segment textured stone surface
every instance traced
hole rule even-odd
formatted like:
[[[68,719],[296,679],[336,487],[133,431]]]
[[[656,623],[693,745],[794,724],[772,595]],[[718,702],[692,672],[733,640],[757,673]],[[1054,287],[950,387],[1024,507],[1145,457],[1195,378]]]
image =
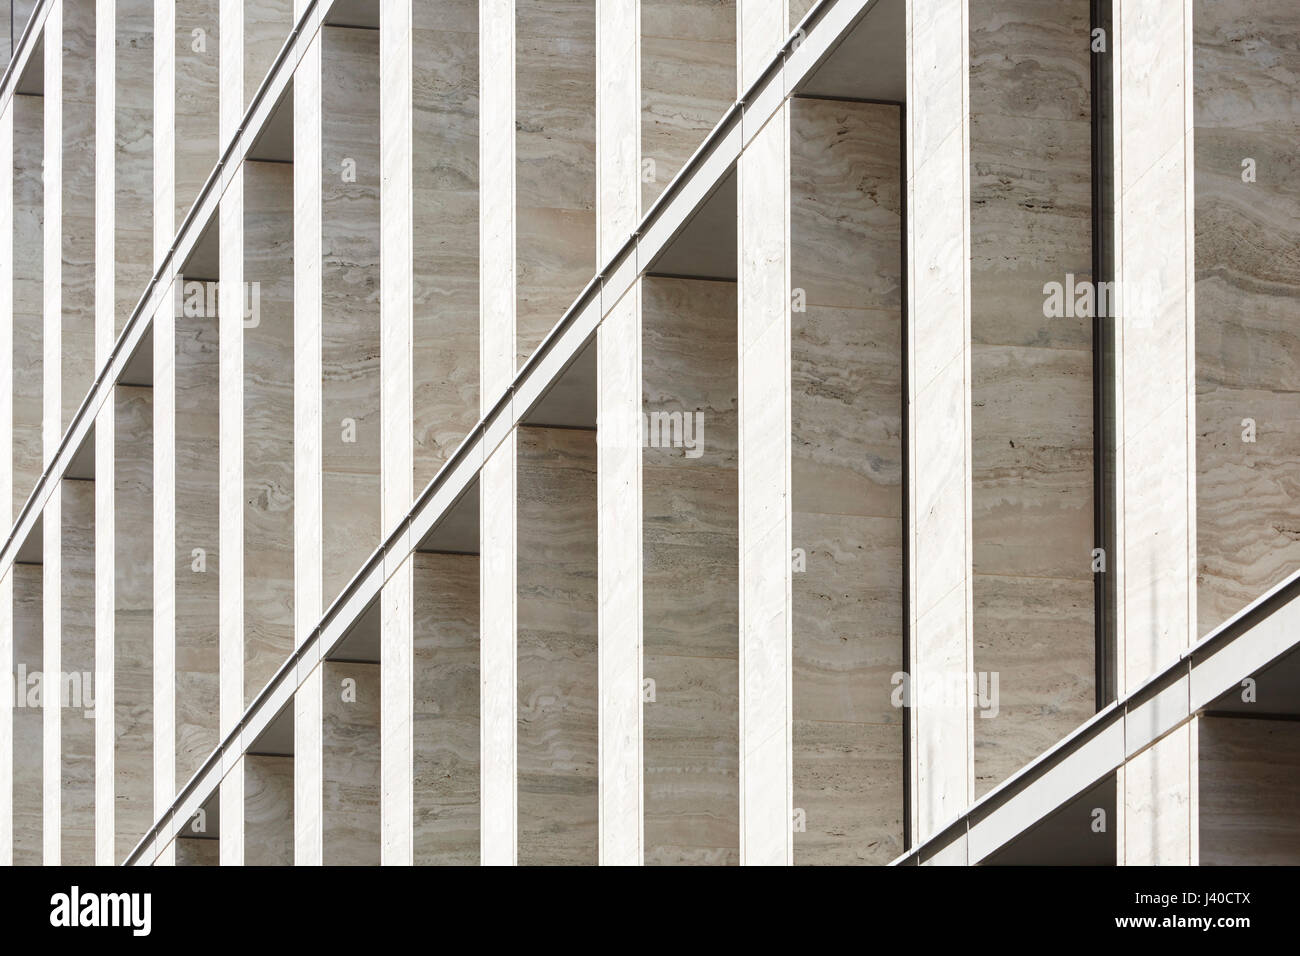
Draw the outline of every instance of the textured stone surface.
[[[1113,31],[1117,63],[1114,111],[1123,124],[1115,140],[1115,278],[1121,290],[1115,363],[1117,467],[1116,509],[1120,515],[1116,581],[1123,622],[1118,651],[1118,689],[1121,695],[1176,659],[1196,637],[1195,369],[1192,226],[1192,115],[1191,6],[1150,0],[1131,0],[1116,7]]]
[[[322,427],[323,489],[323,602],[327,608],[377,545],[380,537],[380,471],[379,186],[379,51],[376,31],[328,26],[322,30],[322,257],[321,274],[323,414]],[[355,162],[355,181],[349,181],[349,161]]]
[[[292,167],[283,164],[249,163],[244,166],[244,283],[257,285],[257,316],[249,319],[250,292],[245,291],[245,318],[243,324],[243,482],[244,486],[243,623],[244,661],[243,704],[251,702],[283,663],[293,645],[293,550],[294,380]]]
[[[66,429],[92,384],[94,375],[95,339],[95,4],[86,0],[72,0],[63,4],[62,62],[61,249],[61,414],[60,434]]]
[[[218,839],[206,838],[179,838],[174,841],[175,865],[180,866],[219,866],[220,843]]]
[[[380,861],[379,827],[380,727],[379,664],[322,662],[322,690],[323,712],[321,735],[323,794],[322,798],[323,864],[328,865],[378,865]]]
[[[219,82],[219,0],[179,0],[175,6],[175,170],[174,191],[176,228],[182,223],[218,158]]]
[[[1300,725],[1286,721],[1202,717],[1198,721],[1198,769],[1199,865],[1296,865],[1300,860]]]
[[[970,473],[970,302],[965,292],[970,283],[970,161],[968,143],[969,92],[966,85],[969,45],[964,0],[937,0],[908,6],[907,213],[907,329],[909,428],[909,514],[908,543],[912,640],[909,672],[917,681],[971,670]],[[913,838],[923,840],[968,804],[973,794],[970,711],[961,705],[915,707],[910,720]]]
[[[23,706],[14,708],[13,717],[13,865],[41,865],[43,837],[43,767],[42,752],[43,718],[33,680],[28,680],[21,688]],[[42,566],[33,564],[14,564],[13,569],[13,673],[31,675],[43,671],[42,590]]]
[[[413,392],[411,397],[414,434],[413,480],[417,492],[427,484],[477,421],[479,377],[479,95],[478,7],[474,0],[458,0],[450,4],[413,4],[413,198],[411,202],[413,237]]]
[[[643,577],[643,676],[654,682],[655,700],[643,702],[645,857],[648,863],[737,863],[739,858],[738,595],[736,288],[735,283],[649,277],[642,282],[642,414],[653,423],[657,414],[691,417],[696,447],[644,447],[642,451]],[[651,424],[654,443],[660,430]]]
[[[113,778],[114,862],[121,862],[153,823],[153,497],[153,389],[120,386],[114,392],[115,420],[113,516],[116,542],[114,550],[113,711]]]
[[[1123,770],[1123,864],[1133,866],[1191,865],[1196,862],[1192,854],[1192,828],[1195,824],[1192,787],[1196,784],[1195,768],[1197,720],[1180,727],[1128,761]]]
[[[740,859],[748,865],[787,865],[792,857],[790,786],[790,595],[791,553],[789,458],[791,451],[790,408],[789,155],[789,107],[782,107],[747,147],[738,164],[738,378],[740,610]]]
[[[244,757],[244,864],[251,866],[269,866],[292,865],[294,853],[293,804],[294,798],[294,762],[291,756],[251,755]]]
[[[175,671],[176,787],[184,785],[216,746],[218,727],[219,667],[218,651],[219,603],[218,466],[218,357],[216,316],[181,317],[175,317],[175,564]]]
[[[114,298],[113,335],[119,335],[152,276],[153,210],[153,122],[154,0],[115,0],[114,89],[114,251]],[[101,352],[106,343],[97,343]]]
[[[288,37],[294,21],[293,0],[240,0],[243,4],[244,33],[243,42],[243,107],[246,109]]]
[[[13,514],[17,514],[33,490],[42,470],[43,250],[43,193],[42,189],[43,123],[43,98],[15,95],[12,101],[14,131],[12,300],[13,306]]]
[[[516,176],[517,360],[522,364],[591,278],[596,268],[595,81],[595,3],[591,0],[516,0]]]
[[[597,673],[595,432],[575,429],[521,428],[518,433],[517,536],[518,863],[523,864],[595,864],[597,857]]]
[[[973,588],[974,669],[999,675],[999,691],[1009,698],[995,717],[974,719],[976,795],[983,793],[1089,717],[1095,708],[1091,553],[1094,535],[1093,483],[1092,318],[1044,318],[1044,284],[1090,281],[1092,268],[1089,7],[1087,1],[999,0],[970,7],[971,337]]]
[[[736,87],[736,0],[647,0],[640,5],[641,107],[641,159],[653,161],[653,177],[642,176],[641,205],[644,211],[655,201],[734,100]]]
[[[1300,290],[1300,169],[1295,147],[1300,125],[1300,9],[1284,0],[1267,0],[1239,11],[1199,0],[1194,4],[1196,297],[1197,305],[1196,351],[1198,634],[1203,636],[1300,566],[1300,414],[1294,396],[1300,376],[1300,335],[1295,324],[1295,299]],[[1244,159],[1255,160],[1255,182],[1242,182]],[[1244,419],[1255,421],[1255,443],[1243,442]]]
[[[790,205],[791,286],[804,291],[806,311],[792,310],[790,352],[791,410],[792,540],[806,567],[792,575],[793,728],[792,739],[794,810],[804,815],[794,826],[795,864],[886,862],[901,852],[903,726],[901,712],[891,705],[892,675],[902,669],[902,515],[901,112],[896,106],[796,99],[791,107]]]
[[[475,865],[479,863],[480,799],[478,557],[473,555],[418,554],[413,557],[414,629],[414,795],[413,862],[417,865]]]
[[[60,699],[60,734],[61,854],[58,861],[61,865],[94,865],[95,732],[94,577],[94,482],[64,480],[59,487],[62,499],[60,532],[62,541],[61,572],[59,587],[61,606],[61,671],[57,688],[46,684],[49,702]]]

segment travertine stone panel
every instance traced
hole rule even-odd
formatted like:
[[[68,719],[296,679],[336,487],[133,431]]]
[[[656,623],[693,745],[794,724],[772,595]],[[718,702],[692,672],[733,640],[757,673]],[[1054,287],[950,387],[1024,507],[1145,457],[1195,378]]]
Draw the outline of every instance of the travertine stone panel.
[[[902,851],[903,779],[903,719],[891,700],[894,675],[903,670],[902,549],[902,116],[899,106],[799,99],[790,104],[790,280],[795,296],[790,332],[792,517],[794,862],[798,864],[886,863]]]
[[[294,463],[293,486],[294,514],[294,644],[302,648],[319,622],[322,609],[322,376],[321,279],[322,237],[321,40],[319,36],[308,44],[294,77],[294,233]],[[295,696],[294,803],[295,865],[321,864],[321,671],[314,661],[305,664]],[[295,13],[301,12],[295,0]]]
[[[515,70],[501,68],[501,64],[515,63],[515,0],[481,0],[479,77],[480,119],[480,282],[479,287],[480,309],[480,413],[487,413],[516,372],[516,247],[515,224],[516,188],[516,121]]]
[[[42,565],[15,563],[11,571],[12,589],[13,655],[12,664],[17,694],[13,714],[12,840],[14,865],[40,865],[43,861],[43,816],[42,805],[43,783],[43,720],[39,684],[36,675],[43,671],[42,596]]]
[[[294,801],[294,757],[250,754],[242,758],[244,774],[244,864],[250,866],[288,866],[294,863],[293,805]]]
[[[410,350],[413,373],[410,396],[413,418],[413,482],[417,494],[433,477],[476,422],[479,403],[479,14],[476,0],[437,4],[413,3],[411,148],[414,158],[411,191],[402,198],[412,225],[412,342]]]
[[[44,219],[42,175],[44,105],[42,97],[14,95],[10,107],[13,125],[12,230],[12,307],[13,403],[12,512],[15,516],[27,500],[42,472],[43,354],[43,226]]]
[[[323,766],[322,730],[323,726],[323,665],[317,664],[303,679],[294,695],[294,803],[293,816],[295,865],[322,865],[323,790],[322,780]]]
[[[152,435],[154,464],[153,469],[153,644],[153,816],[156,820],[168,809],[175,791],[177,738],[176,731],[176,552],[175,441],[176,375],[175,330],[171,297],[167,296],[152,315],[153,341],[154,401]],[[171,842],[162,849],[160,863],[172,863],[175,849]],[[159,208],[170,210],[170,200],[155,206],[155,225]]]
[[[381,370],[381,527],[389,528],[406,513],[412,500],[414,467],[412,271],[413,211],[411,203],[414,157],[412,143],[414,74],[412,36],[412,5],[410,0],[387,0],[380,7],[380,53],[381,171],[380,220],[382,251],[380,276]],[[411,865],[413,849],[413,676],[412,567],[408,557],[389,573],[380,597],[381,723],[381,860],[384,865]]]
[[[525,427],[518,430],[518,632],[518,862],[522,864],[595,864],[597,860],[597,743],[596,438],[594,430]]]
[[[601,865],[641,865],[644,861],[644,777],[641,680],[643,659],[640,424],[641,394],[640,285],[638,281],[604,317],[596,333],[596,350],[598,618],[599,819],[598,850]],[[607,261],[633,231],[640,214],[640,32],[638,0],[621,0],[596,5],[597,125],[597,257]]]
[[[175,228],[180,226],[217,161],[220,147],[218,143],[220,84],[219,72],[220,22],[219,0],[176,0],[174,15],[174,194]]]
[[[643,603],[641,429],[642,383],[640,281],[605,317],[597,331],[597,468],[599,629],[599,684],[600,756],[599,779],[600,819],[599,850],[602,865],[639,865],[644,862]]]
[[[288,37],[293,25],[293,0],[243,0],[243,109],[247,108]]]
[[[641,185],[641,207],[648,210],[736,97],[736,0],[644,0],[640,4],[640,54],[641,164]]]
[[[218,413],[219,391],[218,317],[211,314],[189,316],[183,304],[174,319],[175,350],[174,541],[171,564],[175,582],[175,786],[180,787],[192,776],[218,743],[219,673],[219,612]],[[160,509],[156,521],[165,520]],[[156,388],[166,387],[156,379]]]
[[[218,586],[218,667],[219,675],[218,740],[223,739],[235,729],[244,706],[244,517],[246,497],[244,483],[244,330],[243,326],[244,216],[244,168],[233,168],[217,209],[219,275],[217,336],[219,344],[218,473],[218,550],[222,558]],[[221,821],[221,865],[236,866],[243,863],[243,821],[244,793],[242,760],[236,759],[226,769],[219,786],[219,810]],[[228,48],[222,58],[225,86],[238,83],[238,39],[243,33],[237,20],[243,9],[237,5],[225,6],[222,27]],[[222,113],[223,133],[230,129],[229,97],[224,98]]]
[[[1185,724],[1129,760],[1120,772],[1123,803],[1123,828],[1120,836],[1122,849],[1118,857],[1125,865],[1195,865],[1197,861],[1195,848],[1196,828],[1196,792],[1199,718]]]
[[[56,593],[60,602],[60,667],[46,673],[59,675],[46,688],[52,707],[57,697],[60,714],[60,736],[59,785],[61,801],[60,865],[94,865],[95,721],[94,589],[95,585],[94,531],[95,489],[93,481],[64,480],[60,483],[61,511],[60,519],[61,564]]]
[[[1113,31],[1117,132],[1115,146],[1115,281],[1120,293],[1115,338],[1117,512],[1118,692],[1124,694],[1177,658],[1196,636],[1195,359],[1193,280],[1193,182],[1191,2],[1171,3],[1160,0],[1130,0],[1117,6]]]
[[[1300,860],[1300,725],[1291,721],[1198,717],[1198,789],[1199,865],[1296,865]]]
[[[116,507],[116,469],[115,464],[116,426],[115,401],[111,398],[101,405],[95,417],[94,442],[94,497],[95,523],[93,540],[95,588],[94,605],[94,695],[104,717],[94,722],[95,793],[93,806],[94,824],[94,862],[101,866],[115,864],[114,748],[116,697],[114,682],[114,626],[116,595]]]
[[[59,177],[46,184],[46,222],[54,222],[50,192],[58,181],[61,195],[58,204],[59,260],[45,262],[47,307],[51,281],[58,285],[60,323],[56,341],[49,326],[50,312],[48,307],[45,350],[49,357],[53,346],[58,345],[46,367],[59,367],[59,375],[46,383],[46,446],[56,430],[60,438],[93,382],[95,351],[95,0],[66,0],[61,5],[61,17],[47,21],[46,37],[61,36],[61,59],[55,83],[50,83],[53,55],[46,55],[46,139],[53,131],[50,112],[58,109]],[[58,400],[59,414],[53,418],[50,403]],[[50,87],[57,86],[60,96],[49,96]]]
[[[641,97],[639,0],[616,0],[596,5],[596,163],[597,199],[596,244],[597,260],[603,263],[611,258],[633,232],[640,218],[641,198]]]
[[[1045,284],[1092,281],[1091,193],[1090,12],[1088,0],[994,0],[970,6],[970,147],[973,567],[975,671],[999,678],[997,707],[984,706],[974,723],[976,795],[987,791],[1089,717],[1095,709],[1095,644],[1091,550],[1094,546],[1092,352],[1092,315],[1045,316]]]
[[[973,796],[972,711],[963,694],[916,694],[916,688],[963,686],[972,669],[971,513],[970,192],[967,0],[911,1],[907,10],[907,217],[908,495],[908,533],[911,711],[909,715],[912,839],[923,840],[968,804]]]
[[[113,293],[110,301],[112,324],[108,342],[97,342],[97,352],[106,356],[152,276],[151,250],[153,239],[153,91],[154,35],[153,0],[114,0],[115,32],[111,41],[113,54],[112,149],[102,160],[111,172],[111,225]]]
[[[517,361],[522,364],[591,279],[596,267],[595,68],[595,0],[516,0],[515,49],[516,79],[516,164]]]
[[[246,163],[243,172],[244,199],[243,234],[244,275],[242,336],[243,346],[243,693],[241,708],[248,705],[281,666],[293,647],[294,607],[294,414],[293,223],[292,208],[294,167],[285,164]]]
[[[323,864],[328,865],[378,865],[380,861],[380,725],[380,683],[379,664],[322,662],[322,810]]]
[[[512,431],[485,462],[480,473],[480,671],[481,856],[483,865],[516,865],[517,859],[519,788],[517,774],[519,738],[518,704],[516,514],[516,431]]]
[[[321,276],[323,417],[322,421],[323,579],[324,606],[333,601],[380,541],[380,449],[379,207],[380,167],[379,140],[379,43],[376,31],[325,26],[322,30],[321,165],[322,245]]]
[[[113,560],[112,699],[104,698],[104,707],[111,705],[113,734],[112,786],[113,816],[113,863],[120,863],[153,823],[154,716],[153,687],[153,389],[121,386],[114,390],[113,522],[114,534]]]
[[[1300,292],[1300,167],[1294,146],[1300,137],[1300,8],[1283,0],[1266,0],[1237,9],[1199,0],[1194,4],[1196,297],[1200,318],[1196,332],[1198,636],[1206,634],[1300,566],[1300,415],[1294,398],[1300,378],[1300,333],[1295,324],[1295,301]]]
[[[790,312],[789,207],[789,105],[783,105],[748,145],[738,165],[738,304],[739,404],[740,704],[740,859],[746,865],[788,865],[792,859],[791,686]]]
[[[300,646],[318,622],[321,611],[321,453],[322,428],[321,325],[322,182],[321,117],[321,45],[319,37],[307,46],[294,77],[293,271],[294,379],[295,625],[295,644]]]
[[[416,554],[412,556],[414,608],[413,710],[414,764],[413,862],[417,865],[477,865],[480,860],[479,608],[479,560],[476,555]]]
[[[737,4],[736,39],[737,95],[741,94],[757,81],[763,69],[777,53],[793,25],[802,15],[811,0],[746,0]]]
[[[642,281],[642,414],[648,439],[642,451],[644,679],[653,682],[653,698],[643,697],[646,862],[735,864],[739,861],[738,554],[736,284],[686,279],[647,278]]]
[[[174,839],[172,848],[175,855],[174,863],[178,866],[218,866],[220,861],[220,840],[213,838],[195,838],[191,837]]]

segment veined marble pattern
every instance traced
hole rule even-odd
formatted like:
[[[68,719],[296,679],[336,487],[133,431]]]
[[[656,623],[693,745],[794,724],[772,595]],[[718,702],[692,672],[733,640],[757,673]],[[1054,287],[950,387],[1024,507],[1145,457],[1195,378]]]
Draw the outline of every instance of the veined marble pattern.
[[[293,645],[294,534],[293,481],[294,451],[293,371],[294,367],[292,167],[284,164],[246,163],[244,167],[244,299],[247,312],[251,283],[258,283],[256,326],[246,317],[243,330],[244,366],[243,478],[245,491],[243,572],[244,620],[244,704],[250,703],[282,664]]]
[[[1148,866],[1184,866],[1192,864],[1193,793],[1195,765],[1192,760],[1197,721],[1180,727],[1128,761],[1123,772],[1123,865]]]
[[[1092,319],[1043,317],[1044,283],[1092,280],[1089,7],[1086,1],[996,0],[970,9],[970,108],[972,497],[975,671],[996,673],[1008,701],[995,718],[974,718],[976,795],[984,792],[1083,721],[1094,709],[1093,514]]]
[[[793,612],[793,747],[794,851],[796,864],[884,863],[901,851],[903,715],[891,705],[892,675],[902,669],[902,327],[901,110],[891,105],[795,100],[791,106],[790,209],[791,287],[804,292],[805,310],[792,309],[790,355],[791,397],[792,544],[803,557],[791,576]]]
[[[480,859],[479,614],[479,558],[473,555],[415,554],[414,560],[414,786],[413,861],[415,865],[478,865]]]
[[[153,823],[153,745],[154,733],[153,660],[153,392],[152,388],[120,386],[115,389],[114,504],[115,551],[113,564],[115,577],[113,656],[114,793],[115,861],[122,861]]]
[[[246,109],[289,35],[295,19],[293,0],[237,0],[243,3],[244,32],[243,43],[243,108]]]
[[[1295,319],[1300,280],[1300,162],[1295,149],[1300,126],[1300,9],[1284,0],[1263,0],[1240,11],[1199,0],[1194,4],[1196,307],[1198,633],[1203,636],[1300,566],[1300,416],[1295,397],[1300,384],[1300,338]],[[1243,182],[1243,160],[1255,160],[1255,182]],[[1254,422],[1255,442],[1242,441],[1246,418]]]
[[[62,499],[60,534],[62,545],[60,596],[62,628],[60,666],[63,675],[78,675],[78,681],[70,685],[67,707],[61,705],[61,781],[61,865],[94,865],[95,730],[94,718],[87,715],[85,694],[88,674],[91,691],[95,690],[94,617],[94,482],[63,480],[58,489]],[[61,677],[59,689],[47,688],[50,702],[63,693]],[[79,682],[82,695],[79,702],[74,691]]]
[[[322,36],[322,292],[323,460],[324,606],[328,607],[379,542],[380,533],[380,389],[379,256],[380,251],[379,62],[378,36],[375,31],[325,26]],[[355,161],[355,182],[345,181],[346,160]]]
[[[33,685],[29,683],[18,691],[24,695],[24,706],[15,708],[13,714],[13,865],[41,865],[43,861],[43,715],[38,699],[32,696]],[[43,574],[41,564],[13,564],[13,672],[16,678],[21,671],[29,675],[43,671]]]
[[[182,786],[197,770],[218,742],[219,659],[218,654],[219,602],[218,472],[217,467],[218,421],[218,319],[214,316],[188,317],[175,317],[175,391],[176,413],[175,440],[175,665],[176,786]]]
[[[95,4],[85,2],[63,3],[62,72],[62,210],[61,229],[62,249],[61,418],[60,433],[66,430],[93,382],[95,354],[95,53]]]
[[[244,864],[248,866],[291,866],[294,861],[294,833],[293,814],[294,792],[294,759],[290,756],[248,754],[244,758]]]
[[[153,210],[153,64],[154,0],[115,0],[115,144],[114,257],[114,333],[119,335],[152,276]]]
[[[1059,634],[1083,634],[1093,625],[1094,587],[1092,581],[1038,576],[986,576],[981,578],[975,594],[973,641],[978,671],[998,675],[996,701],[992,696],[992,676],[985,678],[986,703],[976,705],[976,789],[981,792],[989,790],[1090,718],[1094,712],[1095,645],[1079,640],[1066,644],[1056,639]]]
[[[590,279],[596,266],[595,73],[595,0],[516,0],[516,178],[517,362],[525,361]]]
[[[736,0],[646,0],[640,5],[641,81],[641,159],[654,161],[654,179],[641,185],[642,211],[649,208],[734,100],[736,89]]]
[[[380,806],[379,802],[380,770],[380,685],[378,664],[332,662],[323,662],[322,698],[323,702],[322,738],[323,780],[322,815],[324,865],[380,865]]]
[[[739,863],[738,534],[736,284],[688,279],[645,278],[642,283],[642,415],[664,412],[696,417],[704,430],[692,433],[700,454],[682,447],[642,448],[643,678],[654,681],[655,701],[642,703],[646,863]]]
[[[42,175],[44,110],[43,97],[14,95],[11,105],[14,127],[12,307],[13,311],[13,515],[17,514],[32,491],[42,472],[43,358],[43,252],[44,218]]]
[[[477,421],[479,402],[479,62],[478,5],[472,0],[457,0],[453,4],[414,4],[414,73],[413,106],[414,163],[412,224],[414,236],[413,291],[413,344],[414,488],[421,489],[429,482]]]
[[[175,866],[219,866],[219,859],[220,843],[218,839],[208,838],[176,838],[174,842]]]
[[[597,643],[595,431],[526,427],[518,429],[517,527],[518,859],[519,864],[595,864],[597,860]]]
[[[1198,719],[1198,769],[1199,865],[1294,865],[1300,861],[1300,725],[1292,721],[1202,717]]]
[[[218,158],[219,92],[219,0],[177,0],[175,12],[175,198],[175,222],[179,228]]]

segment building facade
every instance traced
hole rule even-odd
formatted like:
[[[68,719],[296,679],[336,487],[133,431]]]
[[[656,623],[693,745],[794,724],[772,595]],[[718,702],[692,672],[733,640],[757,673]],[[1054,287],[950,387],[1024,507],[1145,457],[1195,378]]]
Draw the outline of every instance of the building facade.
[[[16,864],[1300,864],[1300,6],[1283,0],[5,0],[8,62],[0,99],[0,501],[9,512],[0,562],[0,655],[13,670],[0,714],[0,862]]]

